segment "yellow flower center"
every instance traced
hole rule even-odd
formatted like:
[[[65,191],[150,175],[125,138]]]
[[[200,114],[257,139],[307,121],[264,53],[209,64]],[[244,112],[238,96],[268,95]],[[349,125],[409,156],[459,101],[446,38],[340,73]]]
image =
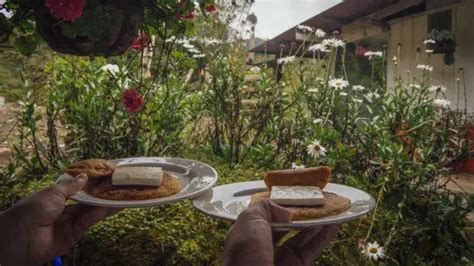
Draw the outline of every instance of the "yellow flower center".
[[[374,247],[371,247],[367,250],[371,253],[377,253],[378,251],[378,249]]]

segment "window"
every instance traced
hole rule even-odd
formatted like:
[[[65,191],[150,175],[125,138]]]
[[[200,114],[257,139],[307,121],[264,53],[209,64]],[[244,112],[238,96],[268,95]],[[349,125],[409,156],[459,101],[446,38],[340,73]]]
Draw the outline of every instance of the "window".
[[[450,32],[452,31],[452,10],[450,9],[451,10],[447,10],[430,14],[428,16],[428,33],[432,31],[433,29],[442,30],[446,30]]]

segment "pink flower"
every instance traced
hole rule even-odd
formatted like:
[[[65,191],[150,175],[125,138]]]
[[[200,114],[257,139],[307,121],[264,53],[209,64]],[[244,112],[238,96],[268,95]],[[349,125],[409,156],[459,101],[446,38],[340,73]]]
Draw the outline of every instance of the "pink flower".
[[[366,48],[362,46],[358,46],[355,51],[355,55],[360,58],[365,58],[365,54],[367,51],[367,49]]]
[[[190,7],[185,3],[180,1],[180,2],[177,3],[175,8],[176,10],[176,17],[179,19],[186,19],[190,20],[194,18],[195,16],[195,12],[194,7]]]
[[[133,42],[131,46],[132,49],[139,51],[141,51],[149,44],[149,40],[148,35],[144,32],[140,32],[140,33]]]
[[[83,10],[86,4],[87,0],[45,0],[44,5],[49,9],[51,13],[56,19],[60,19],[71,22],[75,21],[78,18],[82,16]]]
[[[144,102],[144,101],[141,95],[137,90],[138,89],[127,89],[123,91],[123,103],[127,111],[131,113],[135,113],[140,112],[143,106]]]
[[[209,13],[213,13],[217,12],[217,8],[215,4],[210,4],[206,6],[206,11]]]

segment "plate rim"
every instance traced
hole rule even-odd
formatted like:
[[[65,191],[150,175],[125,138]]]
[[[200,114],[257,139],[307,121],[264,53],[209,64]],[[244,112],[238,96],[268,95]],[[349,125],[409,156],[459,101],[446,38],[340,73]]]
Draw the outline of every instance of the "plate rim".
[[[137,203],[129,200],[121,202],[117,202],[117,200],[111,200],[95,197],[87,193],[90,197],[101,200],[101,202],[80,198],[77,194],[70,197],[69,199],[79,203],[94,206],[116,208],[137,208],[158,206],[163,205],[175,203],[187,199],[192,199],[201,195],[205,193],[214,187],[217,182],[218,178],[218,173],[215,168],[205,163],[193,159],[189,159],[178,157],[148,157],[142,156],[144,157],[131,157],[111,159],[105,159],[108,161],[122,161],[132,159],[158,159],[171,160],[175,159],[188,161],[193,163],[197,163],[209,168],[213,172],[214,176],[213,180],[208,184],[197,191],[177,197],[170,199],[165,199],[168,197],[157,198],[155,199],[141,200],[140,199],[141,203]],[[55,183],[57,183],[63,179],[68,176],[71,177],[66,172],[58,176]],[[179,165],[179,164],[173,162],[173,164]],[[189,167],[187,166],[181,165],[183,167]],[[105,202],[110,201],[110,204]],[[80,190],[85,193],[87,192]]]
[[[271,223],[272,228],[279,229],[288,229],[309,228],[332,224],[338,224],[354,220],[363,216],[367,214],[372,211],[375,207],[376,202],[374,197],[370,194],[360,189],[350,186],[342,184],[334,183],[327,183],[329,184],[346,187],[359,191],[365,194],[369,197],[369,207],[365,210],[347,217],[321,222],[317,221],[321,219],[314,219],[302,221],[292,221],[288,223]],[[193,198],[192,202],[194,208],[200,212],[217,219],[222,220],[234,222],[236,218],[225,213],[222,215],[215,214],[205,210],[201,208],[196,204],[201,200],[200,198],[205,196],[205,193],[200,195],[200,196]],[[211,188],[206,193],[210,193],[214,189],[225,186],[240,185],[246,184],[251,184],[253,189],[266,188],[263,180],[255,180],[253,181],[248,181],[233,183],[225,184]],[[237,193],[240,191],[234,191],[233,194]]]

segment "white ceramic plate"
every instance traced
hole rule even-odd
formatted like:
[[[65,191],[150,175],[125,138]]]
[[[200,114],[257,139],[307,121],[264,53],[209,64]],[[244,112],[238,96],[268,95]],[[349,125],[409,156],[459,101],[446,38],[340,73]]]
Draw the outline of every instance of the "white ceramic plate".
[[[207,214],[216,218],[233,221],[236,220],[240,212],[247,208],[252,194],[267,190],[263,181],[251,181],[249,182],[244,182],[224,185],[213,188],[193,200],[194,207]],[[375,205],[375,201],[373,197],[367,193],[358,189],[338,184],[330,183],[325,187],[324,191],[334,193],[347,198],[351,200],[351,207],[344,212],[338,215],[329,216],[324,218],[300,221],[295,221],[288,223],[275,223],[271,225],[275,228],[286,229],[296,228],[303,229],[323,225],[340,223],[352,220],[364,215],[371,211]]]
[[[218,177],[217,173],[211,166],[197,161],[179,158],[145,157],[135,157],[137,158],[116,159],[111,161],[115,163],[119,166],[154,166],[159,167],[177,177],[181,185],[181,191],[176,194],[166,197],[154,199],[125,201],[104,199],[95,197],[82,190],[71,198],[71,199],[80,203],[97,206],[126,208],[141,207],[147,207],[154,206],[176,202],[185,199],[197,196],[205,192],[215,185]],[[63,174],[58,178],[57,182],[73,178],[67,174]]]

